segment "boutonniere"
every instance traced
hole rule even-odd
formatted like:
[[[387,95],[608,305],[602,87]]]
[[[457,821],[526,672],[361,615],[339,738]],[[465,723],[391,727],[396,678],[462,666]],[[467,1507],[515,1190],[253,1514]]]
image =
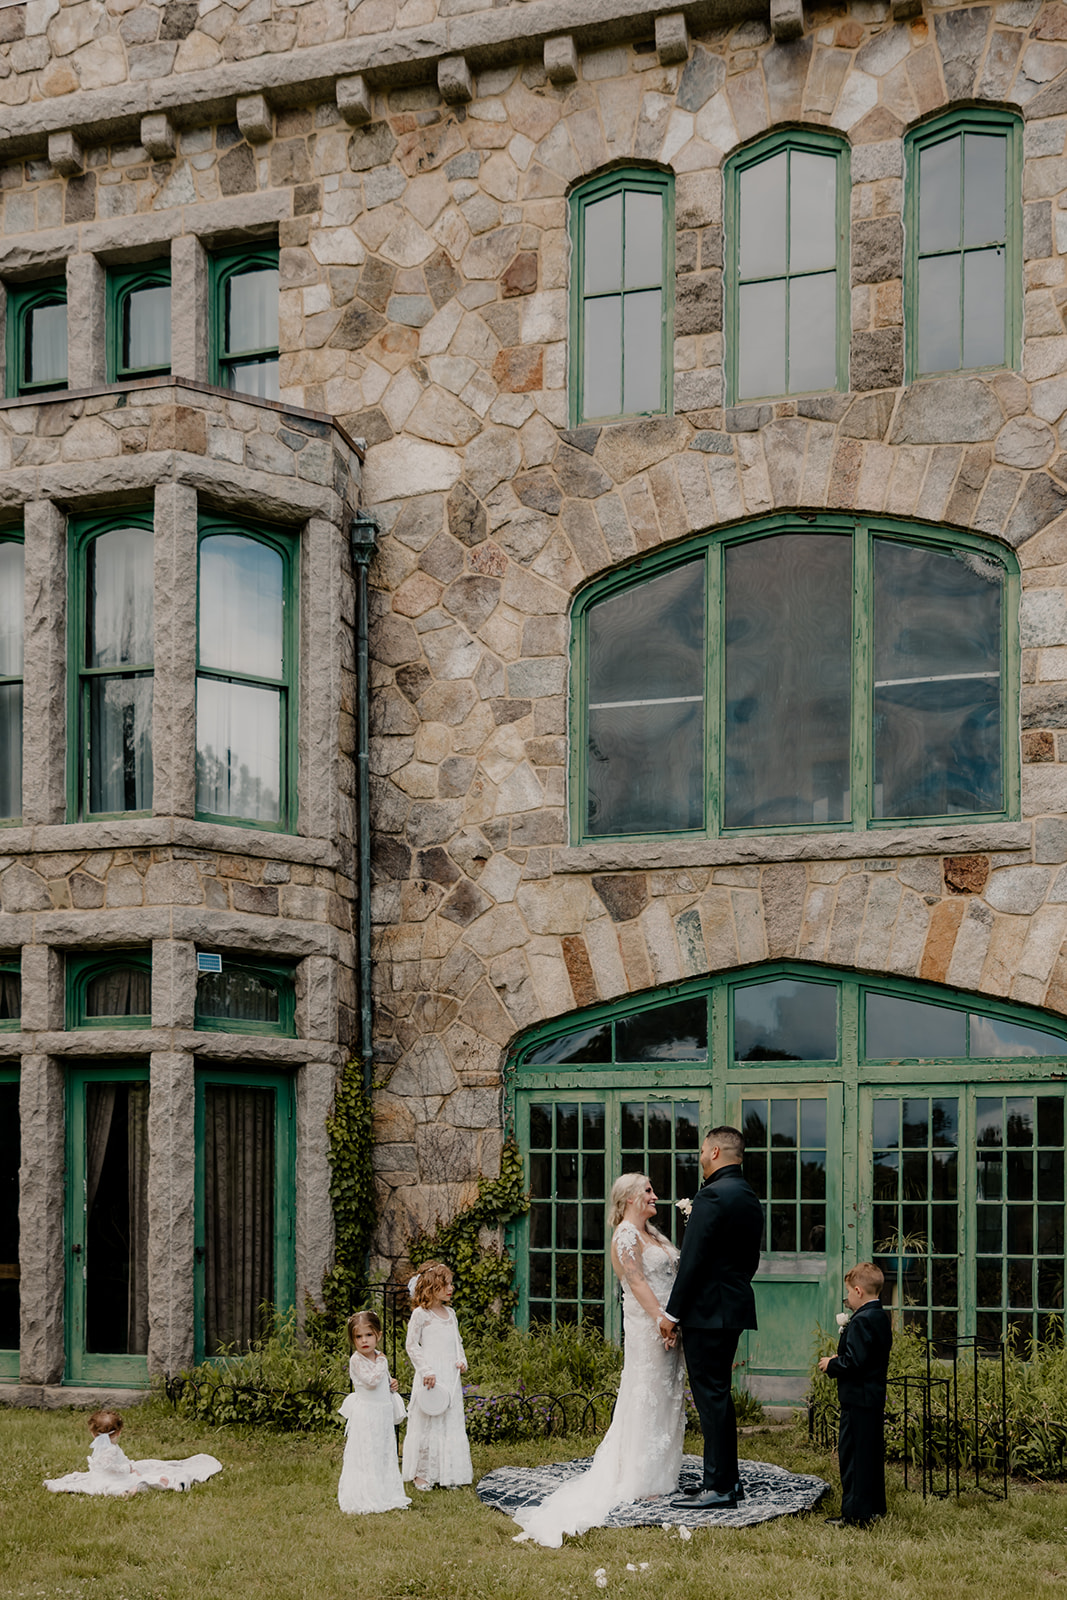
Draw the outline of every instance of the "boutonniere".
[[[835,1320],[838,1327],[842,1329],[848,1326],[851,1319],[851,1312],[840,1312],[836,1314]]]
[[[692,1209],[693,1201],[688,1198],[683,1198],[676,1201],[676,1208],[681,1214],[684,1220],[688,1222]]]

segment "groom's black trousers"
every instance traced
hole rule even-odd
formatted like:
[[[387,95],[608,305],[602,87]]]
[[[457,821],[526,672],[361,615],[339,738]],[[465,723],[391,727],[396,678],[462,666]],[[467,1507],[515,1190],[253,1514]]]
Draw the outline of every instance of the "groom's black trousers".
[[[721,1492],[731,1492],[738,1480],[736,1417],[732,1397],[732,1369],[741,1329],[705,1329],[682,1326],[683,1347],[691,1391],[700,1419],[704,1442],[703,1489]]]

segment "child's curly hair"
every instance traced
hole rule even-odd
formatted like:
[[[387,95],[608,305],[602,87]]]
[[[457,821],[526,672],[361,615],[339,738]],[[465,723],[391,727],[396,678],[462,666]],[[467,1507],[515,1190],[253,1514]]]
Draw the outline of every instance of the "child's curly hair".
[[[445,1264],[438,1261],[432,1261],[423,1264],[419,1269],[411,1293],[413,1307],[430,1308],[440,1292],[454,1278],[451,1269]]]
[[[123,1421],[120,1413],[111,1409],[100,1409],[91,1414],[87,1420],[88,1426],[94,1437],[104,1434],[109,1435],[122,1429]]]

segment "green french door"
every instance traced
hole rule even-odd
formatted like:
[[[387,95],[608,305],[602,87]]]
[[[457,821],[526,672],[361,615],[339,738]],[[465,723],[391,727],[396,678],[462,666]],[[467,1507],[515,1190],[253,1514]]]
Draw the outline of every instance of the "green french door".
[[[727,1121],[742,1129],[746,1143],[744,1173],[764,1204],[765,1222],[760,1264],[754,1283],[758,1328],[745,1333],[738,1351],[746,1382],[765,1399],[791,1400],[805,1391],[816,1326],[831,1327],[841,1299],[842,1129],[842,1085],[835,1083],[780,1083],[749,1081],[730,1085]]]
[[[19,1070],[17,1065],[0,1063],[0,1381],[15,1382],[19,1375],[20,1317],[19,1204],[20,1134],[19,1101]]]
[[[526,1269],[520,1276],[520,1315],[523,1320],[553,1324],[588,1322],[616,1341],[621,1335],[621,1302],[611,1269],[607,1204],[613,1182],[621,1173],[646,1171],[660,1201],[656,1224],[679,1244],[683,1224],[674,1202],[694,1195],[700,1183],[699,1146],[710,1115],[710,1092],[705,1088],[675,1088],[664,1092],[635,1087],[578,1092],[570,1089],[520,1091],[516,1110],[528,1163],[531,1209],[523,1224],[517,1257]]]
[[[143,1385],[147,1380],[148,1316],[148,1128],[149,1072],[147,1061],[71,1066],[67,1078],[66,1223],[67,1282],[65,1382]]]
[[[198,1069],[196,1089],[196,1142],[197,1160],[194,1288],[197,1360],[247,1348],[267,1328],[272,1308],[287,1309],[293,1305],[295,1292],[293,1083],[289,1074]]]

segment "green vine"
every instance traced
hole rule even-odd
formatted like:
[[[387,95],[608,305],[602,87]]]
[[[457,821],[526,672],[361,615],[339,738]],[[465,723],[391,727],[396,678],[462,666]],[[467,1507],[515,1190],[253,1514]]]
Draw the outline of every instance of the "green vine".
[[[431,1259],[442,1259],[452,1270],[455,1277],[454,1306],[462,1322],[481,1326],[509,1321],[518,1299],[514,1283],[514,1262],[496,1242],[485,1246],[480,1237],[482,1229],[493,1230],[529,1210],[530,1200],[524,1189],[522,1158],[516,1141],[508,1140],[502,1148],[500,1176],[495,1179],[479,1178],[477,1200],[447,1223],[439,1224],[433,1233],[421,1233],[409,1243],[408,1254],[414,1266]]]
[[[330,1192],[334,1222],[335,1260],[322,1283],[323,1312],[309,1311],[308,1323],[313,1339],[336,1332],[362,1300],[367,1287],[367,1262],[375,1225],[375,1198],[372,1161],[373,1134],[371,1097],[364,1088],[362,1062],[356,1057],[345,1064],[336,1091],[333,1112],[325,1119],[329,1142]]]

